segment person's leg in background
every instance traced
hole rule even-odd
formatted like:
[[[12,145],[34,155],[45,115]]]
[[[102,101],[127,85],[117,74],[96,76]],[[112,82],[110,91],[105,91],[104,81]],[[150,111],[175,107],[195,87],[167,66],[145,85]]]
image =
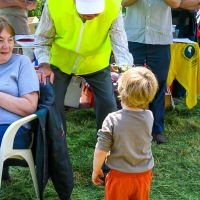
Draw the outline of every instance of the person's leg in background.
[[[105,69],[93,74],[87,75],[82,76],[91,87],[94,93],[94,107],[96,118],[97,130],[99,130],[102,126],[102,124],[105,118],[108,114],[117,110],[116,100],[114,94],[114,89],[111,78],[110,71],[110,67],[105,68]],[[102,169],[104,173],[104,179],[109,170],[108,166],[104,163],[102,167]]]
[[[134,64],[137,66],[144,66],[145,63],[146,65],[146,58],[147,60],[146,53],[146,44],[139,43],[133,42],[128,42],[128,47],[130,52],[133,56],[134,60]]]
[[[185,38],[187,34],[188,30],[187,26],[186,25],[186,21],[188,18],[188,11],[184,10],[182,10],[180,16],[179,15],[178,25],[176,27],[179,31],[178,38]],[[172,92],[172,96],[178,98],[184,96],[186,93],[186,91],[182,85],[175,79],[173,82]],[[179,102],[178,101],[174,101],[175,104]]]
[[[54,73],[54,80],[53,87],[56,99],[56,103],[62,119],[63,125],[66,134],[67,129],[66,124],[66,115],[65,111],[64,100],[67,89],[68,86],[72,77],[72,75],[67,75],[69,74],[64,73],[61,71],[56,67],[52,65],[51,64],[51,68]]]
[[[134,59],[134,64],[139,65],[143,65],[146,59],[146,62],[147,65],[157,77],[159,85],[159,89],[152,103],[150,103],[149,108],[153,113],[154,117],[154,122],[152,131],[153,141],[157,142],[158,143],[162,143],[166,141],[166,139],[163,133],[164,131],[164,117],[165,99],[166,83],[170,62],[170,45],[152,45],[130,42],[129,43],[129,50],[132,54]]]
[[[163,133],[164,133],[164,120],[165,104],[165,100],[166,84],[169,68],[171,57],[170,49],[170,45],[147,45],[147,53],[148,57],[147,60],[147,64],[155,75],[156,75],[158,81],[159,87],[159,89],[154,99],[150,104],[149,107],[150,109],[153,113],[154,117],[154,122],[152,131],[153,141],[157,142],[158,143],[162,143],[166,142],[166,139]]]
[[[178,37],[179,38],[185,38],[187,34],[188,30],[188,26],[186,24],[188,17],[188,12],[190,11],[185,10],[181,10],[176,28],[177,29],[179,30]],[[185,92],[186,95],[186,92],[182,85],[175,79],[173,82],[172,92],[172,96],[174,97],[178,97],[178,98],[182,96]],[[178,103],[178,101],[173,102],[176,103]]]
[[[191,11],[183,9],[182,9],[179,16],[177,27],[179,30],[178,38],[187,38],[193,41],[197,41],[197,28],[196,13],[195,11]],[[176,98],[186,97],[186,91],[184,87],[175,79],[173,82],[172,92],[172,96]],[[181,101],[178,99],[173,99],[175,100],[174,103],[177,104]]]
[[[110,67],[105,68],[105,69],[93,74],[88,75],[84,75],[82,76],[91,87],[94,93],[94,107],[96,118],[97,130],[99,130],[102,126],[102,124],[106,116],[110,113],[117,110],[116,102],[114,94],[114,88],[112,83],[110,71]]]
[[[101,128],[102,124],[102,123],[105,118],[109,113],[117,110],[115,97],[114,96],[114,90],[111,78],[110,71],[110,67],[105,68],[105,69],[93,74],[88,75],[84,75],[82,76],[91,87],[94,93],[94,106],[96,117],[97,126],[97,130]],[[54,73],[55,77],[53,86],[56,98],[56,102],[60,112],[64,124],[63,125],[65,126],[66,121],[65,113],[64,100],[67,89],[68,86],[73,75],[69,75],[62,72],[57,68],[51,64],[51,68]]]
[[[173,85],[172,96],[176,98],[185,97],[186,95],[186,91],[182,85],[175,79],[173,82]]]

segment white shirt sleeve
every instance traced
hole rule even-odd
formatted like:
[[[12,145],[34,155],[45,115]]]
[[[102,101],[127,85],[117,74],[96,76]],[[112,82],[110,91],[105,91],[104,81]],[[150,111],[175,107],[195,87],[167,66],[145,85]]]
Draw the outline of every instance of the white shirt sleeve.
[[[46,2],[44,5],[44,8],[42,12],[42,17],[41,15],[40,21],[35,34],[35,47],[34,51],[37,61],[38,59],[38,64],[43,63],[50,63],[51,54],[50,52],[53,41],[55,34],[55,28],[54,23],[51,17],[50,18],[50,13],[49,13],[47,1]]]
[[[123,65],[127,65],[131,67],[133,64],[133,58],[131,53],[129,52],[128,47],[127,37],[125,31],[124,27],[124,23],[123,18],[121,10],[120,13],[116,20],[113,22],[109,32],[111,40],[112,48],[115,60],[117,66]]]

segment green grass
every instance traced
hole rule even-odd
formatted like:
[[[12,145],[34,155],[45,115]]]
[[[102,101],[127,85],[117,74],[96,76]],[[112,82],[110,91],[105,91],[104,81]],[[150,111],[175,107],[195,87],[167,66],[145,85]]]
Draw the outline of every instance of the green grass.
[[[168,140],[167,144],[157,145],[153,143],[152,148],[155,161],[155,166],[153,170],[153,181],[151,189],[151,200],[200,200],[200,97],[197,105],[192,109],[188,109],[183,102],[174,109],[168,110],[166,111],[165,120],[165,134]],[[67,114],[67,141],[69,149],[71,161],[74,173],[75,186],[72,195],[72,200],[103,200],[104,194],[104,186],[94,186],[91,181],[92,165],[94,147],[96,143],[96,133],[95,116],[92,109],[84,109],[82,110],[68,111]],[[2,187],[0,191],[0,200],[34,200],[36,199],[33,185],[28,168],[12,167],[11,170],[12,182],[2,182]],[[44,197],[45,200],[59,200],[50,180],[45,188]]]

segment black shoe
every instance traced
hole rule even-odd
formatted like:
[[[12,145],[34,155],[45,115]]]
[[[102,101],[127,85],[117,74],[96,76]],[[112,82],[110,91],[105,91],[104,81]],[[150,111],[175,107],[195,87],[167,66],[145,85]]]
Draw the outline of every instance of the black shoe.
[[[9,173],[9,167],[4,167],[2,173],[2,180],[9,181],[11,179]]]
[[[166,138],[164,134],[162,133],[157,133],[159,134],[152,133],[152,137],[153,137],[152,141],[158,143],[156,144],[161,144],[166,142]]]
[[[181,102],[182,101],[178,98],[173,98],[173,101],[175,105],[179,105]]]

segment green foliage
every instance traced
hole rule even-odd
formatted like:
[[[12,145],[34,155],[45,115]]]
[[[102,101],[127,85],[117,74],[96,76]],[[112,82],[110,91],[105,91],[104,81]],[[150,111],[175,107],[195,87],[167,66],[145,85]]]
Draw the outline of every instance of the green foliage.
[[[199,179],[200,175],[200,150],[199,146],[200,142],[200,97],[199,97],[197,106],[192,109],[187,108],[184,101],[174,109],[168,110],[166,111],[165,120],[165,131],[168,141],[166,144],[158,145],[154,143],[152,145],[152,149],[155,161],[155,166],[153,170],[153,181],[151,189],[151,200],[198,200],[200,196],[200,183]],[[95,115],[93,109],[83,109],[81,110],[67,110],[66,114],[67,118],[67,140],[74,176],[75,184],[71,199],[74,200],[104,200],[104,186],[94,186],[91,180],[93,155],[97,137],[96,134],[96,130]],[[36,200],[35,192],[30,174],[29,169],[25,168],[11,167],[11,173],[12,181],[8,182],[2,181],[2,187],[0,191],[0,200]],[[49,180],[44,192],[44,200],[59,200],[51,181]]]
[[[40,19],[40,17],[42,13],[42,7],[44,4],[44,2],[42,2],[39,0],[37,0],[37,6],[35,10],[32,10],[28,12],[28,17],[34,17],[35,16]]]
[[[122,13],[125,14],[126,14],[126,8],[124,7],[122,7]]]

